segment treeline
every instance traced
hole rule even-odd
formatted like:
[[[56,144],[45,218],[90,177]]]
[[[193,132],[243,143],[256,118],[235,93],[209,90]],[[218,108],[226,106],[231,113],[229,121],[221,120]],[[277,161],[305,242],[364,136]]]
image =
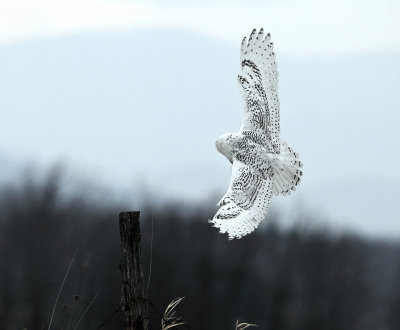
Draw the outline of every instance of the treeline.
[[[160,329],[161,314],[171,300],[179,296],[186,296],[178,310],[192,329],[233,329],[237,319],[258,324],[260,329],[275,330],[353,330],[400,329],[400,249],[397,244],[366,240],[349,234],[333,234],[316,228],[299,226],[284,230],[279,229],[279,216],[270,217],[268,223],[253,234],[240,240],[228,241],[226,236],[220,235],[206,223],[213,211],[182,205],[166,205],[153,210],[149,204],[141,210],[144,273],[146,284],[149,275],[152,223],[153,233],[151,272],[148,295],[150,329]],[[121,275],[118,267],[120,259],[118,211],[130,209],[125,205],[116,205],[106,198],[102,200],[88,198],[88,192],[65,193],[63,180],[53,173],[45,181],[26,180],[23,185],[3,187],[0,193],[0,329],[47,329],[56,297],[72,257],[78,251],[67,278],[56,308],[52,325],[52,329],[72,329],[79,323],[78,329],[120,329],[124,327],[123,314],[119,309]],[[84,312],[93,300],[88,312],[81,318]],[[319,219],[308,219],[317,223]]]

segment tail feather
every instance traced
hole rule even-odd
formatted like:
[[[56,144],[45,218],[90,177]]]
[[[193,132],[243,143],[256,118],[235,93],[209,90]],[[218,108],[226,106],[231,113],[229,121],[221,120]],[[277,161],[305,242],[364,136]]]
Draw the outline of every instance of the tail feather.
[[[284,185],[282,184],[279,176],[274,176],[275,178],[274,187],[275,189],[274,193],[277,194],[278,194],[284,190]]]
[[[280,154],[277,154],[272,164],[274,175],[274,182],[273,193],[276,195],[283,195],[290,194],[290,192],[296,190],[296,186],[298,186],[301,180],[302,172],[300,169],[303,165],[298,159],[299,155],[292,150],[286,143],[281,141],[281,145]]]

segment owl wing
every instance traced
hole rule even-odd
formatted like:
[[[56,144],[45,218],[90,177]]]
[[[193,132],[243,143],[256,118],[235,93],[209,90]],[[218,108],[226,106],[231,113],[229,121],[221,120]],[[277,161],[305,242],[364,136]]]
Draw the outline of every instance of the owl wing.
[[[248,40],[245,36],[242,42],[241,49],[241,72],[238,79],[244,105],[244,112],[240,130],[250,130],[262,133],[266,135],[271,144],[272,148],[269,152],[279,153],[280,115],[280,111],[278,93],[278,74],[275,54],[273,51],[273,44],[270,40],[270,33],[265,36],[262,28],[258,34],[254,28]]]
[[[273,182],[272,178],[263,176],[261,172],[256,171],[238,160],[234,160],[232,167],[232,172],[230,185],[228,191],[218,204],[220,208],[212,220],[208,221],[218,228],[219,228],[221,233],[228,233],[230,239],[239,238],[250,233],[255,230],[267,214],[270,201],[273,191]]]

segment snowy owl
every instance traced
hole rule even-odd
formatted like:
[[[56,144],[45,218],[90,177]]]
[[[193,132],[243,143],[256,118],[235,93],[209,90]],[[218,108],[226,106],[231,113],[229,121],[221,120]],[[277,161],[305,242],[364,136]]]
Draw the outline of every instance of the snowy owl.
[[[232,165],[231,181],[227,192],[216,206],[221,206],[213,219],[209,221],[223,233],[227,233],[230,239],[239,238],[254,231],[262,220],[266,217],[272,195],[286,195],[296,188],[300,181],[302,164],[298,159],[298,155],[284,142],[280,140],[280,109],[277,91],[278,87],[278,75],[273,44],[270,40],[270,33],[265,36],[262,28],[258,33],[254,28],[248,40],[244,38],[241,45],[241,72],[238,76],[238,81],[244,104],[244,109],[241,126],[238,133],[230,133],[224,134],[217,139],[216,144],[218,151],[228,158]]]

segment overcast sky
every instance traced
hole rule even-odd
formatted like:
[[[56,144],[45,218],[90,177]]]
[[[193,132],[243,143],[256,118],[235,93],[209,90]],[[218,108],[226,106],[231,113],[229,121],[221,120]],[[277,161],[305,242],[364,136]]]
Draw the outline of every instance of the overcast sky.
[[[314,212],[336,224],[374,235],[400,236],[399,206],[400,182],[398,143],[400,136],[399,130],[400,46],[400,2],[396,1],[218,1],[211,2],[183,1],[163,2],[114,1],[14,1],[3,0],[0,4],[0,159],[0,165],[34,161],[45,167],[60,160],[68,164],[84,177],[117,189],[140,183],[161,194],[188,202],[207,198],[219,200],[229,182],[229,163],[215,151],[214,141],[220,134],[237,130],[241,119],[241,101],[235,78],[239,68],[239,48],[241,39],[257,26],[271,32],[279,59],[282,139],[298,151],[304,164],[304,178],[299,190],[289,197],[274,199],[273,206],[287,213]]]
[[[316,55],[332,56],[370,52],[391,51],[400,49],[399,17],[400,13],[400,5],[398,0],[332,0],[328,1],[314,0],[252,1],[170,1],[66,0],[2,0],[0,6],[0,43],[14,42],[26,39],[65,35],[73,33],[96,31],[123,31],[141,28],[175,28],[199,32],[214,38],[220,38],[236,44],[250,27],[265,26],[279,41],[280,50],[284,53],[303,56]]]

